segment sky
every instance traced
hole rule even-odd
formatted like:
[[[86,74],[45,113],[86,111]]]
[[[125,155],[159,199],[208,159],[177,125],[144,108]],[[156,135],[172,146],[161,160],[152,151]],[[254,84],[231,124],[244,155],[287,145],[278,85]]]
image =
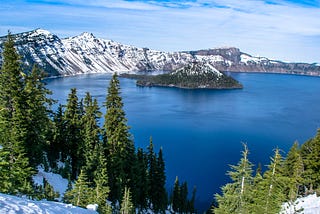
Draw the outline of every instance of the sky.
[[[141,47],[146,47],[157,50],[166,51],[199,50],[220,47],[238,47],[241,51],[256,56],[262,56],[289,62],[297,62],[320,63],[320,0],[194,0],[65,0],[1,0],[0,9],[0,35],[6,35],[9,29],[13,34],[40,28],[45,29],[61,38],[78,35],[84,32],[90,32],[100,38],[109,39],[126,44]]]

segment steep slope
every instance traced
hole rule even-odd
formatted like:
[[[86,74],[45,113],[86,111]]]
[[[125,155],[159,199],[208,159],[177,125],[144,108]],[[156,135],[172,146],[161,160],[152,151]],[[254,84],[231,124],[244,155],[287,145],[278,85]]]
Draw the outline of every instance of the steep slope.
[[[35,63],[38,63],[47,72],[49,76],[68,75],[87,73],[117,72],[122,73],[146,71],[172,71],[182,67],[193,61],[205,61],[221,71],[252,72],[264,72],[289,73],[311,75],[320,75],[320,67],[315,64],[299,63],[287,63],[271,60],[261,57],[253,57],[248,54],[241,52],[238,48],[228,47],[194,51],[174,52],[172,53],[153,50],[126,45],[110,40],[97,38],[90,33],[84,33],[78,36],[62,39],[43,29],[36,29],[36,30],[13,35],[15,39],[17,49],[21,56],[26,68]],[[7,36],[0,37],[0,52],[2,52],[3,44]],[[2,60],[0,55],[0,65]]]

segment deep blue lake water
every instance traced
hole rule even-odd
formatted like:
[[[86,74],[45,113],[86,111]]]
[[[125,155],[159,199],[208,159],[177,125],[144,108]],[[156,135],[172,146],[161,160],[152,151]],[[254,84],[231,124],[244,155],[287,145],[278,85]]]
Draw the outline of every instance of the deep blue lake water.
[[[220,191],[220,187],[230,180],[225,174],[229,168],[228,164],[237,164],[242,148],[241,142],[247,143],[250,151],[249,159],[256,165],[260,162],[263,166],[268,164],[274,148],[279,147],[283,152],[284,157],[294,141],[298,140],[300,144],[313,137],[320,126],[320,78],[303,76],[272,74],[235,73],[231,75],[244,85],[244,90],[193,90],[169,88],[146,88],[136,87],[134,80],[120,78],[121,90],[129,126],[134,137],[135,145],[144,148],[148,146],[151,135],[157,151],[162,146],[166,163],[167,187],[171,188],[177,175],[180,181],[187,181],[191,193],[193,185],[197,186],[197,207],[203,209],[208,207],[213,198],[213,194]],[[47,87],[53,91],[53,97],[64,104],[68,94],[73,87],[77,87],[79,97],[83,97],[87,90],[99,100],[101,106],[105,99],[106,92],[111,76],[106,74],[86,75],[53,79],[49,79]]]

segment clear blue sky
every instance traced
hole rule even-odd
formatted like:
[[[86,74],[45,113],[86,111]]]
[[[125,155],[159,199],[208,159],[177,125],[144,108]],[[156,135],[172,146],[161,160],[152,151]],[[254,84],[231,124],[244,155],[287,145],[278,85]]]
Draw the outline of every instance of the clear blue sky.
[[[320,0],[313,1],[309,0],[264,0],[139,0],[11,0],[1,0],[0,9],[0,35],[6,35],[8,30],[17,33],[32,30],[36,28],[43,28],[61,37],[75,36],[83,32],[91,32],[98,37],[109,39],[132,45],[165,51],[194,50],[225,46],[232,46],[239,47],[242,51],[257,56],[265,56],[269,58],[289,61],[320,62]]]

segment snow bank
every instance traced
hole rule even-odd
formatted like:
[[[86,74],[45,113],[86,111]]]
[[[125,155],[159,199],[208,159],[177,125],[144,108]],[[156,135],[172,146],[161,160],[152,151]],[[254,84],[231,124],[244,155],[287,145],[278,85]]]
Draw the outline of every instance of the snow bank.
[[[62,177],[61,175],[50,172],[45,172],[43,168],[39,167],[38,168],[38,173],[34,176],[33,177],[34,183],[38,185],[43,185],[43,178],[45,178],[49,184],[53,187],[54,191],[59,192],[60,196],[59,200],[61,200],[64,194],[67,189],[68,185],[68,180]]]
[[[51,214],[74,214],[72,213],[81,214],[97,214],[97,212],[73,206],[69,204],[65,204],[56,202],[42,201],[35,201],[22,198],[14,196],[7,195],[0,193],[0,213],[21,214],[21,213],[26,214],[44,214],[42,213]]]
[[[314,194],[302,198],[298,198],[293,204],[285,203],[283,204],[282,208],[283,210],[279,213],[282,214],[294,214],[298,213],[305,214],[319,214],[320,212],[320,197],[317,197],[316,194]]]

